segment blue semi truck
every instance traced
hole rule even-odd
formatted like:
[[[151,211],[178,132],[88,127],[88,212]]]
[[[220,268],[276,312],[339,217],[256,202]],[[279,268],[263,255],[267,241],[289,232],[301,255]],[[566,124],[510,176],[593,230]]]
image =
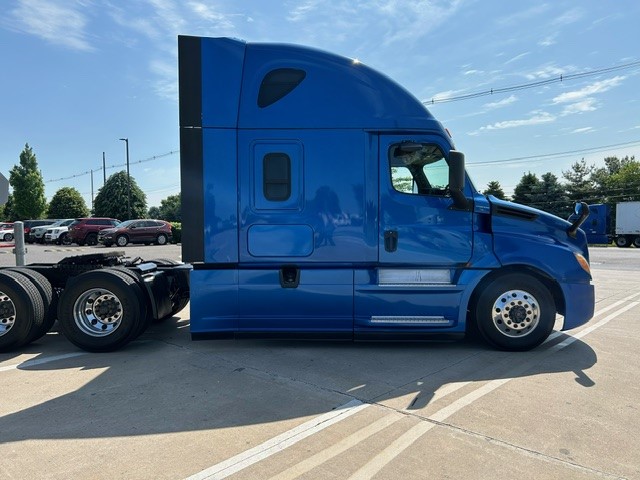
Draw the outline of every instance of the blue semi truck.
[[[455,149],[450,135],[421,102],[392,80],[357,61],[310,48],[292,45],[248,43],[232,39],[180,36],[179,41],[179,75],[183,236],[183,259],[194,266],[190,274],[191,335],[194,339],[231,336],[290,337],[320,337],[362,340],[412,339],[461,336],[475,328],[488,342],[500,349],[525,350],[541,344],[552,331],[557,312],[564,316],[564,330],[586,323],[593,315],[594,297],[586,238],[579,226],[589,213],[587,204],[577,205],[578,218],[572,223],[541,211],[479,194],[464,171],[464,156]]]
[[[57,320],[64,335],[79,348],[97,352],[119,349],[142,334],[150,324],[176,314],[189,303],[192,338],[257,336],[268,337],[312,337],[359,340],[455,338],[475,330],[495,348],[526,351],[542,343],[553,329],[557,313],[564,315],[563,330],[579,327],[593,317],[594,297],[586,238],[580,226],[590,212],[586,204],[577,204],[575,221],[569,222],[541,211],[479,194],[464,171],[464,155],[455,149],[450,135],[417,99],[387,77],[354,60],[302,46],[247,43],[231,39],[181,36],[179,40],[179,78],[182,210],[182,265],[165,259],[129,259],[121,252],[68,257],[55,264],[36,264],[0,270],[0,352],[18,349],[43,336]]]

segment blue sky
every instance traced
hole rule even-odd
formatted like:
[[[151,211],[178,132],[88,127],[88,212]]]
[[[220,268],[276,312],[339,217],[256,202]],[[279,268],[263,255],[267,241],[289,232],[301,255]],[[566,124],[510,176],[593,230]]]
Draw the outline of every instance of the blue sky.
[[[177,87],[177,35],[230,36],[253,42],[283,42],[310,45],[354,58],[389,75],[423,101],[431,101],[640,62],[640,2],[629,0],[610,2],[595,1],[411,0],[304,0],[298,1],[236,0],[2,0],[0,22],[0,170],[7,176],[27,141],[34,148],[44,179],[48,199],[62,186],[75,186],[91,204],[91,170],[94,170],[94,194],[103,183],[102,152],[106,154],[107,176],[125,168],[125,144],[118,138],[129,137],[131,174],[146,194],[149,206],[159,205],[161,199],[179,192],[179,145]],[[491,180],[498,180],[509,194],[526,171],[542,174],[549,171],[557,175],[583,157],[588,163],[602,164],[604,156],[640,155],[640,65],[535,87],[460,101],[435,103],[427,107],[451,132],[458,149],[466,153],[468,170],[480,190]]]

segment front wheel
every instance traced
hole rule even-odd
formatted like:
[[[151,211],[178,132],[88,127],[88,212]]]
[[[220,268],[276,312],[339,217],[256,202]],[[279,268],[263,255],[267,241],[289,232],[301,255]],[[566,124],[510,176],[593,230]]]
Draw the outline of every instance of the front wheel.
[[[123,247],[127,245],[129,242],[129,241],[126,235],[119,235],[116,239],[116,243],[119,247]]]
[[[13,234],[9,233],[6,233],[3,238],[4,241],[12,241],[14,237]]]
[[[553,328],[555,321],[556,309],[553,297],[549,291],[540,281],[533,277],[525,274],[514,273],[504,275],[494,279],[489,285],[484,288],[478,297],[473,310],[480,334],[487,342],[500,349],[514,351],[522,351],[534,348],[547,339]]]

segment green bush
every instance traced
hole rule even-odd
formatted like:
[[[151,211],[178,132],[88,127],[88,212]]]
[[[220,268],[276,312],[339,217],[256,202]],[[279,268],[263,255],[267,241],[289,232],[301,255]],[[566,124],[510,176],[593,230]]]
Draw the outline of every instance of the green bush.
[[[179,222],[169,222],[171,223],[171,227],[173,239],[173,243],[180,243],[181,241],[181,234],[182,230],[181,223]]]

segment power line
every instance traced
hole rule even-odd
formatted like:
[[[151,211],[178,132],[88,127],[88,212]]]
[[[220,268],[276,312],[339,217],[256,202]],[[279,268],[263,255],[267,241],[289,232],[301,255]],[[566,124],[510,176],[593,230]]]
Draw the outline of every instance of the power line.
[[[480,162],[468,162],[466,166],[483,166],[492,165],[498,163],[502,164],[509,163],[516,163],[524,160],[541,159],[554,159],[581,154],[590,153],[594,153],[611,149],[631,146],[640,145],[640,140],[631,141],[615,144],[605,145],[569,151],[551,153],[509,158],[505,159],[484,161]]]
[[[491,89],[462,95],[438,98],[433,98],[429,101],[421,102],[426,105],[430,105],[471,99],[490,95],[510,92],[538,87],[555,83],[593,76],[601,74],[624,70],[636,67],[640,67],[640,60],[628,63],[609,67],[578,73],[565,75],[561,73],[559,76],[533,82]]]
[[[72,179],[88,175],[93,171],[94,172],[102,170],[102,167],[99,167],[92,170],[90,170],[65,177],[54,179],[47,180],[43,183],[49,183]],[[130,164],[139,164],[152,161],[172,155],[180,152],[180,150],[174,150],[161,154],[152,156],[148,158],[130,162]],[[104,167],[108,170],[116,168],[126,166],[126,162],[122,164],[115,164]]]

